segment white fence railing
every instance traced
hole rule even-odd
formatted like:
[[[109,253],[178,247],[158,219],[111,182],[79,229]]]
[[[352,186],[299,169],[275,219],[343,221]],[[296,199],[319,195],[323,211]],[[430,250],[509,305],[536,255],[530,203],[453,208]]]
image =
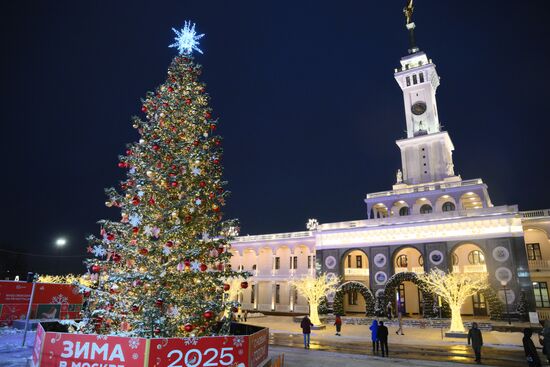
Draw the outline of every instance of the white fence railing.
[[[418,274],[423,274],[424,272],[424,268],[422,267],[396,267],[395,270],[395,274],[399,273],[408,272],[412,272]]]
[[[461,266],[455,265],[453,267],[453,273],[486,273],[487,269],[485,264],[478,264],[476,265],[465,265]]]
[[[369,276],[369,268],[345,268],[344,270],[344,274],[347,276]]]
[[[539,269],[537,270],[544,269],[550,269],[550,260],[528,260],[529,268],[532,269]]]
[[[541,210],[521,211],[520,214],[522,218],[531,218],[546,217],[550,216],[550,209],[539,209]]]

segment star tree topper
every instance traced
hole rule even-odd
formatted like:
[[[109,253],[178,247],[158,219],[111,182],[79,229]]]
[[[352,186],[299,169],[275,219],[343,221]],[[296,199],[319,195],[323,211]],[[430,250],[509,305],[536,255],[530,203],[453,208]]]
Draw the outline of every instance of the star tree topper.
[[[190,55],[194,50],[202,54],[203,54],[202,50],[198,47],[199,43],[198,40],[202,38],[204,34],[197,35],[195,28],[195,23],[191,24],[190,20],[184,22],[184,27],[179,31],[173,28],[172,29],[176,34],[175,40],[176,42],[168,46],[171,47],[178,48],[179,54],[182,55]]]

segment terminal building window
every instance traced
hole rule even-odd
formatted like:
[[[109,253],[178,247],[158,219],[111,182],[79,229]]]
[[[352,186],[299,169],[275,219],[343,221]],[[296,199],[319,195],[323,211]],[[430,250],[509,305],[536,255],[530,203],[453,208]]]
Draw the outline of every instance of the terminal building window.
[[[530,244],[526,244],[526,247],[528,256],[528,260],[541,260],[542,258],[541,254],[540,245],[539,243],[528,243]]]
[[[538,308],[546,308],[550,307],[550,304],[548,291],[547,282],[533,282],[533,286],[536,304],[537,309]]]

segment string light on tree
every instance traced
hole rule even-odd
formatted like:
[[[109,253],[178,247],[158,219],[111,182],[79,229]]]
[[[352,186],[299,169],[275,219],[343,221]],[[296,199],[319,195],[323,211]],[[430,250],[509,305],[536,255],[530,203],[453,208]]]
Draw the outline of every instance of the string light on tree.
[[[311,322],[315,325],[321,325],[321,322],[319,318],[318,308],[323,299],[330,293],[336,292],[337,286],[339,282],[339,278],[335,276],[327,276],[327,274],[322,274],[316,277],[310,275],[290,282],[291,286],[295,287],[299,293],[303,295],[308,300],[310,312],[309,315]]]
[[[460,310],[466,299],[473,296],[484,289],[488,288],[488,279],[487,274],[479,273],[446,273],[438,269],[433,269],[429,272],[420,276],[426,287],[434,293],[442,297],[448,304],[451,310],[451,321],[450,332],[464,332],[464,328],[461,315]]]

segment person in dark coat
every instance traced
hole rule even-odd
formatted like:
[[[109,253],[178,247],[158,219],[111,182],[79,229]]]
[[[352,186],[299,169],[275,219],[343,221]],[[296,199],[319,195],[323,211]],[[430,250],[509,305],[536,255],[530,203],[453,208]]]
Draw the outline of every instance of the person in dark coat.
[[[533,334],[531,328],[526,328],[523,330],[524,336],[522,340],[525,353],[527,361],[529,367],[541,367],[541,362],[539,357],[535,346],[531,338],[532,334]]]
[[[340,315],[337,314],[335,318],[335,320],[334,324],[336,327],[336,334],[334,335],[341,336],[340,331],[341,331],[342,321]]]
[[[388,357],[389,353],[388,344],[388,328],[385,326],[383,321],[380,321],[379,324],[377,332],[377,338],[379,342],[383,358],[384,357]]]
[[[468,333],[468,345],[472,344],[471,345],[474,351],[475,355],[475,360],[479,365],[481,362],[481,348],[483,345],[483,340],[481,332],[478,327],[478,324],[474,321],[471,328]]]
[[[377,320],[373,320],[371,325],[369,328],[371,331],[372,348],[373,354],[378,353],[379,348],[378,331],[378,324]]]
[[[311,322],[307,314],[302,320],[300,325],[302,329],[303,333],[304,341],[304,348],[309,350],[311,327],[314,326]]]
[[[543,353],[546,357],[549,363],[550,363],[550,320],[545,320],[544,322],[544,326],[540,334],[539,335],[539,341],[540,343],[543,347]]]
[[[390,321],[392,319],[392,315],[393,311],[391,302],[392,301],[388,302],[386,310],[387,310],[387,317]]]

